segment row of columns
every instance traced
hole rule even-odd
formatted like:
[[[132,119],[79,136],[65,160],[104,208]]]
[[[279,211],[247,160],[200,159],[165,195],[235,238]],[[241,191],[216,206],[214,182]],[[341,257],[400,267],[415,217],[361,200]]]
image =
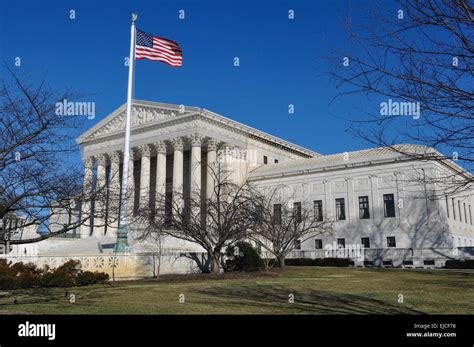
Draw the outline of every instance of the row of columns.
[[[129,163],[128,188],[129,214],[133,213],[135,185],[134,172],[134,164],[136,160],[141,159],[139,208],[145,208],[150,205],[151,171],[151,161],[152,151],[156,152],[157,161],[156,170],[156,197],[163,197],[166,192],[166,173],[168,146],[173,152],[173,166],[172,189],[174,196],[181,196],[183,192],[184,180],[184,150],[186,141],[191,142],[191,192],[200,194],[205,193],[208,198],[212,194],[214,186],[213,176],[211,170],[207,169],[207,192],[202,192],[201,181],[201,164],[202,158],[201,153],[204,142],[207,148],[207,162],[209,167],[213,167],[217,159],[217,144],[215,140],[209,138],[205,139],[196,134],[186,137],[178,137],[166,142],[162,141],[143,145],[131,149]],[[85,158],[84,163],[85,170],[84,175],[84,194],[91,194],[93,190],[93,177],[94,161],[97,165],[96,192],[100,192],[95,204],[96,215],[94,225],[94,236],[105,236],[105,225],[108,225],[107,236],[115,236],[118,226],[118,216],[120,189],[120,164],[122,156],[120,150],[111,153]],[[82,207],[82,220],[89,218],[91,211],[91,204],[87,198]],[[89,223],[85,223],[81,228],[81,237],[88,237],[91,232]],[[113,216],[109,215],[109,220],[105,221],[105,214],[99,212],[107,210],[113,212]],[[110,174],[107,188],[107,163],[110,159]]]

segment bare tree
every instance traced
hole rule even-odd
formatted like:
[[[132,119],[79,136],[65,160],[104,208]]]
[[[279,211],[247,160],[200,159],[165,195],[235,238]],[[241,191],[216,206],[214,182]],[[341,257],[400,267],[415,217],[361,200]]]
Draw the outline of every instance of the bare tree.
[[[142,228],[142,239],[148,239],[154,234],[160,233],[198,244],[206,250],[210,266],[210,272],[219,273],[221,260],[226,246],[234,241],[244,239],[255,225],[255,195],[248,182],[236,183],[231,178],[231,173],[227,170],[225,165],[218,161],[216,165],[209,165],[208,168],[213,182],[210,196],[194,189],[187,193],[173,192],[172,196],[157,196],[155,207],[139,209],[138,213],[142,218],[142,225],[147,226]]]
[[[285,186],[279,186],[263,193],[259,193],[258,203],[256,209],[257,217],[257,222],[251,237],[256,242],[265,250],[275,257],[279,267],[285,267],[285,259],[292,251],[309,238],[331,231],[332,223],[323,217],[322,210],[315,212],[311,203],[307,201],[297,201],[294,197],[287,198],[281,193],[285,190]]]
[[[348,23],[349,45],[344,49],[333,49],[333,54],[329,59],[332,68],[330,74],[340,90],[336,98],[350,99],[350,95],[368,96],[367,107],[359,111],[366,116],[353,118],[351,129],[355,134],[377,146],[386,146],[414,158],[439,162],[450,169],[443,170],[442,175],[427,178],[433,182],[449,182],[450,194],[471,189],[474,178],[471,173],[474,161],[474,95],[473,91],[474,37],[474,9],[470,0],[399,0],[395,5],[384,2],[378,4],[373,1],[370,8],[362,9],[367,18],[351,18]],[[414,151],[394,144],[407,142],[424,145],[436,150]],[[461,164],[464,168],[450,164],[450,159]],[[357,25],[358,21],[363,21],[363,25]]]
[[[83,127],[84,116],[63,114],[57,111],[57,103],[66,100],[76,100],[80,96],[69,91],[58,92],[47,86],[45,78],[37,84],[30,83],[30,79],[11,72],[0,82],[0,244],[21,244],[41,241],[50,237],[62,234],[74,229],[87,222],[96,214],[97,220],[105,219],[105,211],[98,208],[92,211],[94,199],[104,199],[107,193],[105,189],[99,189],[93,194],[83,192],[83,169],[78,167],[67,157],[79,149],[75,144],[75,137]],[[29,227],[35,227],[40,233],[37,237],[26,238],[12,236]],[[85,203],[90,207],[86,218],[81,219],[77,218],[77,207]],[[17,218],[21,218],[22,223],[10,223]],[[50,218],[59,214],[61,218]]]

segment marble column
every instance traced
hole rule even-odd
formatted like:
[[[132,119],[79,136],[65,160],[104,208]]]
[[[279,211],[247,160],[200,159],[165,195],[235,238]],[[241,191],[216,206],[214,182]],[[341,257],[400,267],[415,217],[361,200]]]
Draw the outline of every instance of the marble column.
[[[380,206],[379,194],[378,189],[378,181],[377,176],[371,175],[369,175],[370,184],[371,196],[369,203],[370,209],[370,216],[373,221],[374,221],[374,225],[382,221],[381,220],[380,216],[383,215],[383,207]]]
[[[82,223],[80,227],[80,237],[82,238],[89,237],[91,232],[91,222],[90,218],[91,214],[91,199],[93,175],[93,158],[89,157],[84,159],[84,179],[83,198],[81,206],[81,215]]]
[[[95,220],[94,225],[93,236],[97,237],[101,237],[105,235],[106,213],[106,203],[107,191],[106,168],[107,158],[104,154],[97,157],[97,175],[96,188],[95,213]]]
[[[324,198],[323,213],[323,217],[325,221],[328,221],[336,219],[335,218],[334,206],[334,202],[332,194],[332,182],[330,181],[323,181],[324,189]]]
[[[106,232],[107,236],[116,236],[117,231],[119,222],[120,194],[120,161],[121,157],[120,152],[117,151],[110,154],[111,161],[110,170],[109,196],[108,203],[108,211],[107,215],[108,217],[107,230]]]
[[[166,159],[167,149],[166,145],[164,141],[161,141],[155,144],[157,153],[156,179],[156,197],[155,199],[157,207],[162,207],[157,204],[165,204],[166,184]]]
[[[207,178],[206,182],[207,190],[207,200],[211,197],[214,191],[214,187],[215,181],[214,182],[215,175],[213,172],[217,169],[216,165],[217,161],[217,147],[216,143],[213,139],[209,139],[207,143]]]
[[[173,193],[173,200],[175,203],[179,202],[175,199],[182,199],[183,189],[183,154],[184,146],[183,142],[181,138],[177,138],[173,140],[174,157],[173,160],[173,183],[172,187]]]
[[[354,196],[353,179],[351,178],[347,178],[345,179],[346,183],[347,194],[346,205],[346,220],[350,222],[355,221],[358,217],[358,197],[357,200],[357,204]]]
[[[150,187],[150,163],[151,149],[149,145],[140,145],[141,159],[141,165],[140,188],[140,200],[139,204],[140,208],[145,208],[149,207]]]
[[[196,195],[201,196],[201,148],[202,140],[200,136],[196,134],[196,135],[191,136],[191,146],[192,144],[191,153],[191,193]]]

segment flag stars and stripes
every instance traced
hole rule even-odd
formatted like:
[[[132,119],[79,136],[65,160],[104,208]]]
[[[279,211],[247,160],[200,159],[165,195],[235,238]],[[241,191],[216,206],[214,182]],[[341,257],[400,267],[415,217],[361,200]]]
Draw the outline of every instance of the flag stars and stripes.
[[[136,28],[136,36],[135,59],[139,60],[142,59],[146,59],[156,61],[161,61],[171,66],[178,67],[182,66],[182,50],[176,42],[163,38],[151,35]]]

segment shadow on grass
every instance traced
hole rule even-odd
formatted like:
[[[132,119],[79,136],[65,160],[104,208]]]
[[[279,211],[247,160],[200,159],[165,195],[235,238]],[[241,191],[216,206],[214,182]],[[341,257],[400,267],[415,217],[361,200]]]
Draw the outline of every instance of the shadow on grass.
[[[226,300],[213,302],[213,305],[234,306],[238,307],[247,306],[259,308],[264,307],[276,313],[283,312],[288,312],[312,314],[386,314],[390,315],[397,314],[423,314],[423,312],[405,307],[401,303],[400,305],[390,304],[384,301],[353,294],[332,293],[319,291],[300,292],[295,290],[278,288],[274,286],[266,285],[226,287],[220,287],[198,290],[198,293]],[[290,293],[294,296],[294,303],[290,305],[289,300]]]
[[[65,289],[62,290],[58,288],[44,288],[38,289],[38,288],[26,290],[19,290],[7,296],[0,299],[0,309],[5,306],[16,307],[20,310],[22,305],[51,304],[59,307],[64,306],[70,306],[70,294],[74,294],[77,301],[80,297],[80,302],[87,304],[88,302],[92,303],[94,299],[105,297],[107,293],[100,293],[90,292],[85,298],[83,293],[78,293],[74,287],[67,290]]]
[[[39,291],[37,290],[33,292],[20,290],[12,294],[7,296],[0,299],[0,307],[3,306],[17,305],[30,304],[45,303],[54,302],[65,298],[64,292],[62,295],[56,291],[48,290],[44,290]]]

